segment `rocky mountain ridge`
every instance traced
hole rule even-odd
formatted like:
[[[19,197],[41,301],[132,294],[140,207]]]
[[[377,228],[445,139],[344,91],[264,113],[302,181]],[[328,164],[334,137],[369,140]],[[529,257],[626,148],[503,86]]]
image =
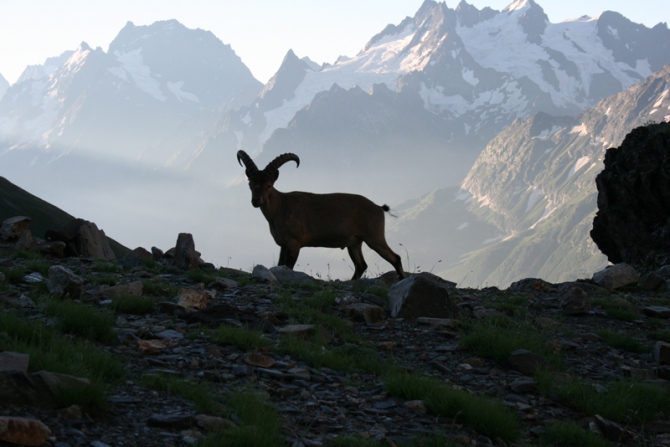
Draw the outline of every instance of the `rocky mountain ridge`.
[[[257,105],[231,112],[217,132],[235,133],[237,146],[252,154],[264,152],[260,160],[265,161],[296,146],[304,148],[318,160],[332,152],[342,153],[343,160],[363,152],[373,153],[379,158],[393,157],[384,144],[373,140],[392,126],[394,114],[410,120],[415,115],[403,113],[403,98],[420,98],[424,108],[435,115],[435,129],[430,132],[444,138],[438,145],[429,138],[406,145],[408,156],[421,146],[431,153],[431,161],[450,167],[443,177],[443,187],[459,182],[485,144],[514,120],[542,112],[554,115],[577,114],[604,98],[641,81],[670,61],[670,54],[651,43],[668,39],[667,28],[662,23],[650,30],[634,24],[618,14],[606,12],[596,19],[587,18],[555,24],[550,23],[539,5],[532,1],[514,3],[503,11],[479,10],[463,1],[453,10],[442,3],[426,1],[413,17],[388,27],[371,39],[356,57],[343,58],[316,71],[305,69],[293,78],[294,91],[284,95],[286,101],[280,106],[267,109],[259,98]],[[391,92],[382,106],[369,107],[349,101],[350,89],[360,89],[372,95],[380,89],[377,84],[385,84]],[[361,111],[357,126],[328,120],[315,111],[315,102],[337,115],[340,109]],[[304,130],[313,127],[316,122],[322,127],[330,126],[333,135],[321,137]],[[431,165],[418,153],[413,162],[429,170]],[[341,160],[336,166],[345,170],[347,162]],[[434,177],[425,175],[418,183]],[[424,189],[432,189],[433,185],[425,184]]]
[[[583,276],[604,266],[606,261],[589,236],[596,208],[595,176],[601,171],[606,148],[620,145],[630,130],[646,123],[667,121],[669,117],[670,65],[642,82],[617,95],[607,98],[577,117],[555,117],[541,113],[524,120],[518,120],[494,139],[482,153],[459,190],[445,190],[438,193],[442,198],[436,203],[431,195],[416,205],[408,204],[409,208],[392,227],[391,233],[406,236],[405,246],[437,247],[428,254],[432,266],[450,246],[461,247],[466,240],[472,242],[463,251],[451,253],[445,261],[457,263],[439,273],[464,285],[492,284],[507,285],[529,274],[551,281],[560,281]],[[430,235],[430,240],[413,240],[411,234]],[[449,220],[438,216],[459,216]],[[421,223],[422,213],[426,215],[426,221]],[[449,222],[445,229],[441,223]]]
[[[115,159],[127,160],[140,159],[153,167],[166,165],[182,149],[177,145],[162,154],[152,153],[151,147],[168,133],[174,136],[174,128],[187,117],[198,117],[200,129],[206,128],[219,109],[231,106],[247,97],[254,97],[262,87],[230,47],[225,45],[209,31],[187,29],[174,19],[145,26],[136,26],[129,22],[111,43],[107,52],[91,48],[84,42],[77,50],[47,60],[43,66],[28,67],[19,80],[8,89],[0,104],[0,135],[6,159],[16,152],[29,151],[38,156],[36,163],[44,163],[38,158],[53,159],[72,151]],[[188,127],[182,127],[180,137],[189,139],[195,136]]]

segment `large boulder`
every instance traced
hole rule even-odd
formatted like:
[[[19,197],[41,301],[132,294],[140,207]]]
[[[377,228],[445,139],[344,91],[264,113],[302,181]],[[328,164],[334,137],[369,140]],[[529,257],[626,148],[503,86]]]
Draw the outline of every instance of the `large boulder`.
[[[616,289],[622,287],[634,285],[640,281],[640,277],[633,267],[625,263],[621,263],[609,267],[593,274],[592,279],[595,283],[611,292]]]
[[[115,259],[115,255],[110,247],[109,242],[103,230],[98,228],[95,223],[90,222],[86,222],[79,228],[76,239],[76,247],[81,257],[85,257],[96,258],[106,260],[111,260]]]
[[[422,317],[445,318],[453,318],[458,316],[460,312],[458,307],[449,296],[448,289],[452,288],[451,283],[430,275],[419,274],[411,276],[393,285],[390,289],[388,295],[391,318],[415,318]]]
[[[74,219],[59,230],[48,230],[45,234],[45,239],[52,242],[59,241],[66,244],[65,254],[69,256],[75,256],[108,260],[112,260],[116,258],[110,246],[108,239],[103,230],[99,229],[95,223],[87,221],[83,219]]]
[[[596,178],[598,193],[598,211],[594,219],[591,237],[600,249],[612,263],[662,265],[670,263],[670,189],[670,123],[660,123],[637,128],[627,135],[620,147],[607,149],[604,162],[605,168]]]
[[[17,216],[5,220],[0,227],[0,237],[5,240],[14,240],[20,237],[23,232],[27,229],[31,219],[30,217],[22,216]]]
[[[60,265],[52,265],[49,269],[47,284],[47,288],[49,292],[62,298],[67,297],[74,299],[78,299],[81,297],[83,290],[83,279],[70,270]]]
[[[180,268],[187,270],[199,269],[200,253],[195,250],[195,245],[193,237],[190,233],[179,233],[175,247],[174,258],[173,260],[175,265]]]
[[[304,281],[311,282],[315,280],[312,277],[303,272],[293,270],[285,266],[276,266],[269,269],[275,277],[279,282],[294,281]]]

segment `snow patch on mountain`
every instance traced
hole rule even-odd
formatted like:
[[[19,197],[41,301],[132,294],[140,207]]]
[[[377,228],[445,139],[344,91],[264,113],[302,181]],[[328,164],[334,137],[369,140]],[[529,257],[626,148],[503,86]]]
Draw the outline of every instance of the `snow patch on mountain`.
[[[547,219],[550,215],[554,213],[558,207],[550,201],[546,206],[543,214],[533,225],[528,228],[531,229],[535,229],[538,224]]]
[[[606,48],[597,34],[597,19],[582,18],[546,26],[541,45],[529,42],[523,28],[517,20],[510,20],[509,14],[498,14],[489,20],[481,22],[472,27],[459,26],[456,31],[461,38],[466,49],[482,67],[494,69],[499,72],[508,73],[518,79],[526,76],[551,96],[553,102],[560,107],[575,105],[581,108],[587,107],[586,97],[579,100],[582,87],[588,95],[593,75],[609,72],[626,88],[638,82],[652,73],[647,59],[638,60],[634,68],[622,62],[615,62],[612,51]],[[523,9],[514,9],[520,1],[509,5],[516,15]]]
[[[384,84],[391,89],[395,89],[395,84],[399,77],[412,71],[421,70],[429,63],[430,53],[426,54],[420,51],[418,46],[409,47],[417,31],[413,24],[409,23],[396,34],[386,35],[353,58],[340,57],[335,64],[323,67],[318,71],[309,71],[302,82],[295,91],[295,96],[278,108],[265,112],[266,126],[258,139],[261,145],[269,139],[275,129],[285,127],[298,111],[308,105],[319,92],[330,90],[335,84],[346,90],[356,87],[369,91],[374,84]]]
[[[145,64],[141,52],[142,48],[140,47],[128,52],[124,52],[116,50],[114,54],[121,65],[122,69],[129,73],[138,88],[163,102],[167,99],[160,87],[160,82],[156,79],[152,77],[150,68]],[[123,79],[118,73],[117,69],[116,75]]]
[[[182,86],[184,85],[184,81],[180,81],[175,83],[171,82],[167,82],[166,86],[167,86],[168,90],[173,93],[178,100],[182,102],[185,100],[199,103],[200,101],[198,97],[195,94],[183,91]]]
[[[588,156],[584,156],[584,157],[579,158],[571,168],[569,172],[568,173],[568,179],[570,178],[578,171],[590,161],[592,159]]]
[[[532,208],[544,195],[543,191],[540,189],[533,189],[529,197],[528,196],[528,201],[526,209],[524,213],[524,215],[528,213]]]

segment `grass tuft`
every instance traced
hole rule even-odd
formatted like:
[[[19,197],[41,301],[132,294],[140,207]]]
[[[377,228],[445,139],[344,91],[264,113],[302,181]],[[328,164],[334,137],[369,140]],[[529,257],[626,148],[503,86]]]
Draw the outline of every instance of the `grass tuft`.
[[[597,414],[625,425],[634,424],[642,424],[659,418],[661,414],[670,414],[670,392],[660,387],[631,380],[619,380],[610,383],[605,391],[601,388],[597,389],[594,385],[583,380],[574,380],[559,383],[546,377],[547,379],[543,384],[544,389],[549,389],[554,392],[572,408],[589,415]]]
[[[628,334],[612,331],[604,329],[596,331],[599,336],[603,338],[604,343],[614,348],[623,350],[628,352],[639,353],[645,353],[651,350],[641,342]]]
[[[150,297],[142,297],[126,295],[121,295],[112,298],[111,308],[118,314],[128,314],[141,315],[153,312],[155,308],[155,300]]]
[[[161,374],[145,374],[142,379],[146,385],[152,388],[181,396],[193,402],[196,411],[208,414],[222,415],[224,413],[222,404],[210,386],[205,382],[197,382],[189,381]]]
[[[324,342],[317,337],[312,341],[293,336],[284,336],[279,346],[279,351],[288,354],[297,359],[303,361],[316,368],[325,367],[335,370],[347,372],[363,372],[380,374],[389,368],[383,363],[374,349],[359,345],[346,343],[331,349],[326,347]]]
[[[281,418],[278,411],[266,402],[266,398],[258,393],[251,391],[243,391],[230,394],[226,401],[229,411],[237,416],[242,423],[239,427],[232,428],[219,433],[214,433],[196,444],[199,447],[215,447],[219,446],[234,447],[274,447],[283,444],[281,434]]]
[[[507,441],[515,440],[519,435],[519,424],[514,414],[498,402],[473,395],[463,391],[452,389],[427,376],[418,376],[402,372],[388,375],[384,380],[384,385],[387,391],[391,394],[399,396],[407,400],[422,400],[431,411],[439,415],[452,417],[468,425],[472,426],[480,432],[490,437],[499,437]]]
[[[666,330],[656,330],[658,331],[654,331],[649,334],[649,338],[654,339],[652,340],[662,341],[670,343],[670,331]]]
[[[116,335],[113,330],[114,324],[114,318],[111,314],[97,310],[87,305],[65,300],[50,299],[46,301],[45,313],[55,319],[57,327],[63,332],[82,337],[93,341],[97,341],[107,343],[113,343],[116,339]]]
[[[592,300],[592,305],[602,307],[609,316],[624,321],[628,321],[628,322],[636,320],[640,318],[638,314],[632,310],[631,305],[623,300],[614,300],[608,297],[609,298],[599,298]]]
[[[28,320],[11,311],[0,315],[0,350],[30,354],[29,372],[42,370],[86,378],[92,382],[90,386],[68,391],[59,396],[59,405],[66,406],[77,403],[93,410],[100,410],[106,406],[107,383],[119,382],[125,376],[123,363],[116,357],[84,341],[73,340],[62,334],[56,329],[47,327],[41,322]]]
[[[283,293],[277,300],[281,310],[287,314],[294,324],[311,324],[323,326],[328,331],[338,336],[345,342],[357,343],[361,341],[360,337],[352,333],[351,326],[351,322],[330,313],[323,312],[323,310],[335,304],[335,296],[334,292],[326,290],[301,300],[294,300],[289,293]]]
[[[234,327],[225,325],[222,325],[209,332],[210,341],[219,345],[230,344],[244,350],[252,350],[267,346],[273,343],[269,340],[261,338],[262,332],[258,331],[252,331],[244,328]]]
[[[588,432],[573,422],[559,422],[546,426],[546,432],[542,437],[543,445],[549,446],[572,447],[609,447],[613,444],[592,433]]]
[[[461,347],[472,351],[479,356],[492,358],[500,362],[507,361],[513,351],[520,349],[526,349],[542,356],[556,368],[562,369],[562,358],[550,349],[549,344],[551,340],[545,334],[539,333],[536,328],[524,321],[516,321],[503,317],[490,317],[464,326],[466,332],[461,339]]]

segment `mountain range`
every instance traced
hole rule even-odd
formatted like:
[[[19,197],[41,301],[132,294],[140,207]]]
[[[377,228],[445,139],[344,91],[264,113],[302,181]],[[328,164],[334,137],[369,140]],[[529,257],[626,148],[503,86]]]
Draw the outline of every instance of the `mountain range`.
[[[549,279],[574,277],[604,262],[588,239],[587,219],[594,210],[593,178],[600,169],[604,146],[619,144],[629,127],[649,119],[664,119],[662,92],[648,93],[661,106],[651,115],[644,104],[615,98],[663,77],[670,57],[670,32],[665,23],[648,28],[611,11],[554,24],[534,0],[516,0],[503,10],[479,9],[462,0],[455,9],[426,0],[414,16],[383,28],[356,54],[322,66],[289,50],[277,72],[265,86],[258,82],[232,49],[207,31],[188,29],[174,20],[138,27],[129,22],[105,51],[85,45],[30,68],[2,94],[3,82],[0,78],[0,173],[28,189],[56,197],[55,185],[68,186],[59,203],[69,194],[82,195],[76,209],[106,217],[115,216],[120,241],[139,229],[121,217],[129,210],[140,214],[143,228],[164,238],[182,231],[188,222],[208,237],[209,256],[220,263],[230,255],[229,238],[211,234],[235,234],[234,256],[246,264],[276,251],[260,216],[250,207],[235,153],[243,148],[262,166],[284,151],[300,155],[301,168],[284,167],[276,187],[321,192],[343,191],[364,194],[376,202],[392,204],[400,219],[389,219],[389,239],[404,246],[411,264],[438,269],[441,274],[470,285],[505,284],[520,275],[534,274]],[[330,265],[338,254],[325,257]]]
[[[642,82],[604,100],[577,116],[553,116],[541,112],[529,118],[517,120],[490,142],[480,155],[461,186],[437,190],[399,207],[400,219],[392,223],[391,234],[409,246],[420,247],[422,257],[449,264],[440,274],[460,281],[464,286],[488,284],[506,286],[519,279],[532,276],[555,282],[587,276],[608,264],[606,258],[597,248],[589,236],[597,206],[596,175],[602,170],[605,151],[620,144],[631,130],[648,122],[670,121],[670,64]],[[444,246],[453,247],[453,252],[445,253]]]

